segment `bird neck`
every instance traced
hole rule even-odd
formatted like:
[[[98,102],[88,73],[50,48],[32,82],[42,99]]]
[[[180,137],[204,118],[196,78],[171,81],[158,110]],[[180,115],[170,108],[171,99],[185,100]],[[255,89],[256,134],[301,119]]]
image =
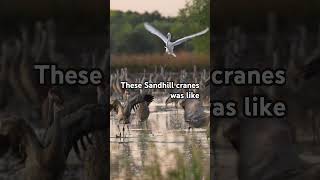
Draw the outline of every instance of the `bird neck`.
[[[53,113],[54,109],[54,103],[52,99],[50,98],[48,98],[48,108],[47,117],[48,115],[47,119],[50,126],[53,121],[54,119],[54,111]]]
[[[171,41],[170,40],[169,38],[166,43],[166,47],[168,47],[169,46]]]
[[[25,131],[23,139],[24,139],[22,143],[23,143],[26,149],[25,150],[28,157],[28,158],[36,160],[35,161],[35,162],[39,163],[40,160],[42,155],[43,150],[41,144],[34,131],[31,127],[27,126],[25,126],[23,130],[24,131]]]
[[[168,41],[166,42],[170,42],[171,38],[171,34],[169,33],[168,32],[167,37]]]
[[[124,107],[120,104],[118,110],[117,116],[120,117],[119,119],[125,115]]]
[[[50,162],[55,159],[61,154],[63,146],[63,137],[61,125],[61,120],[59,116],[58,118],[58,111],[61,109],[57,106],[59,106],[55,100],[51,98],[49,98],[49,114],[50,119],[49,124],[50,122],[50,127],[48,128],[52,128],[51,134],[49,134],[50,138],[51,136],[50,143],[46,148],[45,151],[45,155],[44,159],[48,162]]]
[[[107,104],[106,99],[106,95],[103,88],[100,86],[98,86],[97,89],[97,100],[98,104],[102,105],[106,105]]]

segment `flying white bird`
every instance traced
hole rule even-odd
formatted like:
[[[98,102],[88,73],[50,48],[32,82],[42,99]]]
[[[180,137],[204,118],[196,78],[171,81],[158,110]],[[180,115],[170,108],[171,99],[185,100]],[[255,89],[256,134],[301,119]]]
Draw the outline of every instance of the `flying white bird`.
[[[175,57],[177,57],[176,56],[173,51],[175,46],[179,45],[193,38],[204,34],[208,32],[209,30],[209,28],[207,28],[204,30],[195,34],[187,36],[183,38],[179,39],[174,42],[171,42],[171,34],[168,32],[166,37],[159,31],[148,23],[144,23],[144,27],[151,33],[157,36],[165,43],[165,47],[166,53]]]

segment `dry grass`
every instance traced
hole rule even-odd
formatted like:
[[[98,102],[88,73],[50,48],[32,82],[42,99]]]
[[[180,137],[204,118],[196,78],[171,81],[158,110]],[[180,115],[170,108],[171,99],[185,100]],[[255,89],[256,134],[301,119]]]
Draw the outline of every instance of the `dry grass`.
[[[164,54],[147,54],[125,55],[111,55],[111,68],[114,69],[124,67],[126,67],[131,70],[130,72],[137,70],[138,71],[145,68],[148,70],[152,67],[152,71],[155,65],[157,66],[162,65],[166,65],[166,69],[171,70],[184,69],[182,68],[190,69],[195,65],[196,65],[201,68],[208,68],[210,64],[210,57],[208,54],[204,55],[197,54],[193,54],[186,52],[179,52],[181,53],[177,53],[177,57],[175,58],[171,56]]]

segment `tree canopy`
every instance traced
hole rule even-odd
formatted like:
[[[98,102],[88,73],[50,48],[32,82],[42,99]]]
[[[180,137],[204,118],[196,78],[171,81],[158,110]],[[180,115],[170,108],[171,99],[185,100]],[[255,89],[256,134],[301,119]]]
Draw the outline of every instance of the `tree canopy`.
[[[210,20],[210,9],[209,0],[192,0],[187,3],[186,7],[180,10],[177,17],[164,17],[157,11],[150,13],[146,12],[144,13],[140,13],[129,11],[126,12],[111,10],[110,15],[110,29],[111,37],[110,35],[111,51],[112,53],[123,54],[146,53],[164,53],[164,45],[160,39],[146,31],[143,26],[143,22],[149,22],[162,32],[165,34],[171,32],[174,40],[178,39],[182,37],[202,30],[209,26]],[[197,53],[209,53],[210,37],[210,33],[207,33],[206,35],[196,38],[189,42],[177,47],[177,51],[182,48],[187,51],[193,51]]]

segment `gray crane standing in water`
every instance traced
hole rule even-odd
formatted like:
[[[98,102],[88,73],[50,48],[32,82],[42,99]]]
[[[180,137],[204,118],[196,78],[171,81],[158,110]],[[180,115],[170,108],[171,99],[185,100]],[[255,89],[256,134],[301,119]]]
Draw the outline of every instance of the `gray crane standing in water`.
[[[149,110],[149,106],[152,101],[152,100],[150,101],[145,101],[141,103],[137,104],[137,109],[135,111],[136,115],[138,119],[141,123],[145,122],[146,124],[146,128],[148,128],[148,123],[147,123],[148,121],[147,120],[149,116],[150,112]]]
[[[201,102],[197,99],[185,99],[180,102],[181,107],[184,109],[184,113],[185,123],[186,121],[189,125],[188,131],[189,130],[192,128],[207,128],[210,121],[210,117],[209,113],[205,113]]]
[[[122,132],[124,137],[125,128],[125,124],[127,126],[128,132],[129,130],[129,125],[131,121],[130,120],[131,111],[134,109],[137,109],[137,105],[143,103],[147,103],[147,104],[152,102],[154,98],[152,95],[148,94],[134,94],[136,95],[131,95],[125,103],[124,107],[119,100],[115,100],[111,105],[110,103],[110,111],[114,110],[116,113],[117,118],[120,124],[123,124]],[[119,125],[119,123],[117,126],[119,131],[120,136],[121,138],[121,131]]]

